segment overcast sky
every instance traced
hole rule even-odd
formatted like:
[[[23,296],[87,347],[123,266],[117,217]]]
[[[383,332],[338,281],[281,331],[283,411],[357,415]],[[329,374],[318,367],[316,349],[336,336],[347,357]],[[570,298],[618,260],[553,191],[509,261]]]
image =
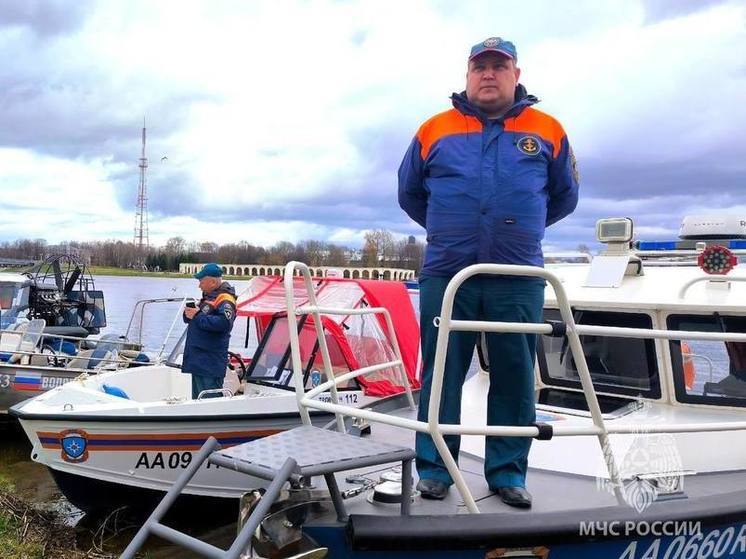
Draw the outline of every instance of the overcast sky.
[[[50,240],[132,239],[143,116],[148,128],[148,182],[151,244],[163,244],[170,236],[221,243],[243,240],[260,245],[314,238],[358,246],[366,229],[385,228],[399,235],[423,233],[399,208],[396,199],[396,169],[419,123],[450,106],[449,95],[464,88],[467,53],[471,45],[496,34],[517,44],[523,84],[542,100],[538,107],[561,120],[577,155],[581,176],[581,201],[574,215],[548,230],[545,249],[571,248],[592,241],[595,220],[610,216],[633,216],[639,238],[674,238],[684,214],[719,212],[746,213],[746,1],[691,0],[441,1],[175,1],[0,0],[0,195],[3,199],[0,240],[41,237]]]

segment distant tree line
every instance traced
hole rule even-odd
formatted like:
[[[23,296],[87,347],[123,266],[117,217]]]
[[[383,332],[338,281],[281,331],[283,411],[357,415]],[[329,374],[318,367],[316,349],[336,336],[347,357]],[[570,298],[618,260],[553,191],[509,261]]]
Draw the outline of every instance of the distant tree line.
[[[353,249],[324,241],[306,240],[294,244],[283,240],[268,248],[253,245],[245,241],[220,245],[216,243],[188,241],[181,237],[171,237],[163,247],[150,247],[145,255],[144,263],[148,270],[177,271],[182,262],[204,263],[213,261],[228,264],[248,264],[283,265],[292,260],[302,261],[312,266],[363,266],[368,267],[383,266],[419,270],[424,256],[424,244],[412,237],[397,239],[391,232],[384,230],[366,231],[363,249]],[[0,242],[0,257],[40,260],[50,255],[62,253],[76,255],[90,265],[124,268],[135,268],[141,260],[135,243],[116,240],[86,242],[72,241],[54,245],[49,244],[43,239],[21,239],[13,241]]]

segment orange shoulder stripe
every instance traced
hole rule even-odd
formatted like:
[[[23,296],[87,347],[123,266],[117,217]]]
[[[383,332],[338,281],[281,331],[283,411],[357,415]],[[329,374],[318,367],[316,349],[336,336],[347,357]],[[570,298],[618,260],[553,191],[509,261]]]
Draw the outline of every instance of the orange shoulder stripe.
[[[231,295],[227,293],[222,293],[211,302],[212,307],[217,307],[221,304],[226,301],[230,303],[234,306],[236,305],[236,298]]]
[[[531,107],[526,107],[517,117],[506,119],[505,124],[505,131],[536,134],[545,140],[551,142],[553,146],[553,157],[556,158],[559,154],[561,147],[561,143],[565,136],[565,132],[559,122],[552,117]]]
[[[433,117],[424,123],[417,132],[417,138],[421,145],[421,156],[423,160],[427,158],[431,148],[436,142],[446,136],[460,134],[465,134],[469,132],[482,132],[482,124],[476,117],[464,115],[455,109],[451,109]]]

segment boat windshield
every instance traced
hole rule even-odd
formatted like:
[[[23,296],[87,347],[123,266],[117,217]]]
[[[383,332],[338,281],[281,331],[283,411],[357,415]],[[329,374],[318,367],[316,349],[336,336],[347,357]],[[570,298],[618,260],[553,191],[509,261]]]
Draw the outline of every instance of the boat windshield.
[[[13,305],[14,300],[17,290],[17,286],[13,284],[0,284],[0,309],[6,310],[10,309]]]
[[[18,317],[19,312],[26,307],[28,300],[28,290],[23,288],[23,286],[16,283],[0,283],[0,328],[7,328],[15,322]]]
[[[661,393],[654,341],[642,339],[584,335],[580,337],[588,367],[595,389],[599,392],[651,398],[659,398]],[[538,348],[539,366],[542,380],[546,385],[573,388],[582,388],[576,366],[568,345],[567,337],[541,336]],[[652,318],[646,314],[575,309],[574,314],[575,322],[579,324],[639,328],[652,328]],[[545,309],[544,320],[562,320],[558,310]]]
[[[739,342],[682,340],[669,342],[674,378],[674,386],[677,400],[681,402],[746,407],[746,343]],[[714,332],[741,333],[746,332],[746,317],[715,314],[709,315],[670,315],[667,319],[668,329]]]
[[[292,373],[292,362],[287,317],[279,317],[272,320],[260,342],[247,370],[247,380],[280,386],[289,386]],[[327,380],[323,370],[323,365],[315,328],[311,321],[304,318],[299,322],[301,326],[299,335],[301,358],[304,365],[304,385],[309,389]],[[350,368],[336,339],[325,329],[327,345],[334,373],[339,374],[349,372]],[[357,387],[355,380],[340,384],[340,389]]]

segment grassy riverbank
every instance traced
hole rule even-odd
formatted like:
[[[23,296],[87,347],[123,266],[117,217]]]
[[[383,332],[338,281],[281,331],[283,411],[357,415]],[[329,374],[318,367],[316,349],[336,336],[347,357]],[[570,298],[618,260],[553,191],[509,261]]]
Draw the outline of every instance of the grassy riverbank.
[[[176,272],[146,272],[132,269],[111,267],[96,266],[92,266],[88,269],[94,277],[98,275],[113,276],[149,277],[178,278],[193,278],[193,274],[183,274]],[[227,279],[241,279],[246,280],[251,279],[251,276],[234,276],[225,274],[222,278]]]
[[[41,508],[18,497],[12,484],[0,473],[0,559],[109,559],[115,556],[99,552],[94,549],[84,552],[77,549],[75,528],[65,524],[58,514]]]
[[[188,278],[193,276],[190,274],[181,274],[177,272],[146,272],[132,269],[112,267],[96,266],[92,266],[88,268],[92,275],[123,276],[156,277]]]
[[[94,276],[102,275],[107,276],[151,277],[172,278],[189,278],[193,279],[193,274],[184,274],[174,271],[164,271],[160,272],[150,271],[144,271],[126,268],[111,267],[103,266],[89,266],[88,271]],[[224,274],[223,279],[242,280],[252,279],[250,275],[240,276]],[[20,273],[27,268],[19,268],[8,267],[0,269],[0,272],[16,273]]]

